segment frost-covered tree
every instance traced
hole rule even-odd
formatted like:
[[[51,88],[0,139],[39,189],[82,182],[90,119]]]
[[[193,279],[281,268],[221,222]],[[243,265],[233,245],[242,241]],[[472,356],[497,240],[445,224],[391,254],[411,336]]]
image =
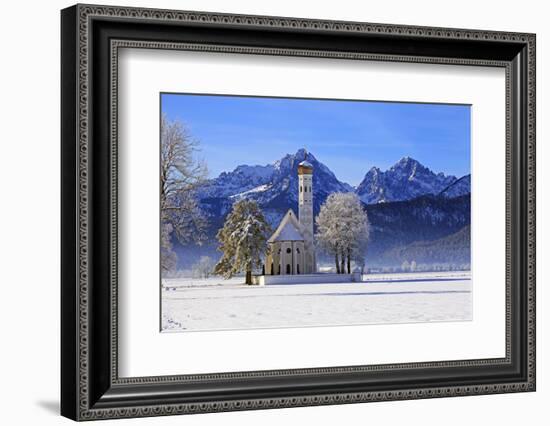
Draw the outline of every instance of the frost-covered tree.
[[[417,270],[417,264],[415,260],[412,260],[410,264],[410,271],[413,272]]]
[[[341,236],[341,223],[338,218],[343,213],[340,210],[341,204],[338,203],[336,198],[337,194],[331,194],[320,208],[320,213],[316,218],[317,232],[315,236],[318,246],[328,254],[334,257],[335,264],[337,273],[341,273],[340,266],[340,257],[342,245],[343,244]]]
[[[223,227],[218,231],[217,236],[219,243],[218,249],[224,254],[214,269],[214,273],[222,275],[227,279],[242,271],[246,272],[246,284],[252,284],[252,269],[261,267],[266,251],[266,243],[271,230],[261,210],[255,201],[243,199],[233,204],[232,210],[227,217]]]
[[[365,263],[364,258],[369,236],[369,224],[367,215],[358,197],[352,193],[332,193],[321,207],[320,212],[316,219],[317,228],[316,239],[320,247],[326,252],[334,257],[337,273],[345,273],[347,268],[347,272],[351,274],[351,263],[353,259],[362,269]]]
[[[193,272],[193,276],[200,278],[208,278],[213,273],[216,262],[209,256],[201,256],[198,262],[195,263],[192,268]]]
[[[365,256],[366,256],[367,247],[369,234],[369,229],[368,222],[367,220],[367,225],[365,231],[365,235],[359,238],[357,242],[357,246],[352,250],[351,259],[360,270],[361,273],[364,273],[366,262]]]
[[[161,119],[160,187],[161,244],[161,266],[164,272],[174,268],[177,262],[177,258],[172,247],[172,238],[173,234],[182,244],[191,241],[202,243],[205,236],[204,232],[207,222],[198,205],[195,195],[196,190],[204,183],[207,175],[207,170],[204,163],[196,159],[196,153],[198,149],[198,142],[192,138],[189,132],[180,121],[170,121],[163,115]]]
[[[401,266],[401,270],[404,272],[406,272],[410,270],[410,265],[408,261],[406,259],[402,264]]]

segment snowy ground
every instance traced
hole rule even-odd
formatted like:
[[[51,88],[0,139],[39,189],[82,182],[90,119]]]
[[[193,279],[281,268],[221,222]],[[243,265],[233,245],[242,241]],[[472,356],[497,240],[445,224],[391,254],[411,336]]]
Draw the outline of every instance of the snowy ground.
[[[472,287],[469,272],[441,272],[436,273],[381,274],[364,276],[364,281],[359,283],[312,284],[288,285],[248,286],[243,284],[243,277],[225,280],[218,278],[202,279],[163,279],[162,304],[162,331],[188,331],[234,329],[295,327],[314,326],[419,322],[436,321],[461,321],[472,320]]]

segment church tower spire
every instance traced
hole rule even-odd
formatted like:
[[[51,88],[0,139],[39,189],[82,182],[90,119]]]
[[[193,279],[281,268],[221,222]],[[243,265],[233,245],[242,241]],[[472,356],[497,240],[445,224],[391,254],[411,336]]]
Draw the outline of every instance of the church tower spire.
[[[299,214],[299,221],[302,227],[304,234],[306,254],[305,259],[305,273],[312,273],[316,272],[316,262],[314,253],[313,238],[313,165],[307,161],[307,151],[304,150],[304,160],[298,164],[298,176]]]

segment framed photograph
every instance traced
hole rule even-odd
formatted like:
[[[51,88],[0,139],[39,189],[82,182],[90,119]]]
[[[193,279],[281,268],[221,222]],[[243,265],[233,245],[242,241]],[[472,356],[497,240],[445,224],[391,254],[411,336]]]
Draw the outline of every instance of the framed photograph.
[[[61,412],[74,421],[514,392],[535,391],[535,34],[84,5],[77,5],[61,11],[62,85],[62,369]]]

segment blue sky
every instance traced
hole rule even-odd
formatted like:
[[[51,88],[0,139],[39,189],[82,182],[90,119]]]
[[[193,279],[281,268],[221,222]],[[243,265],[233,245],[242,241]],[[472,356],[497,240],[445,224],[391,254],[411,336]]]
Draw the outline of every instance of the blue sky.
[[[261,165],[271,163],[304,147],[334,172],[338,179],[356,186],[373,165],[385,170],[406,155],[414,158],[434,171],[461,176],[470,173],[470,106],[460,105],[298,99],[176,94],[161,94],[161,111],[171,120],[180,119],[200,143],[200,152],[196,155],[206,161],[211,177],[216,177],[223,171],[230,171],[240,164]]]

